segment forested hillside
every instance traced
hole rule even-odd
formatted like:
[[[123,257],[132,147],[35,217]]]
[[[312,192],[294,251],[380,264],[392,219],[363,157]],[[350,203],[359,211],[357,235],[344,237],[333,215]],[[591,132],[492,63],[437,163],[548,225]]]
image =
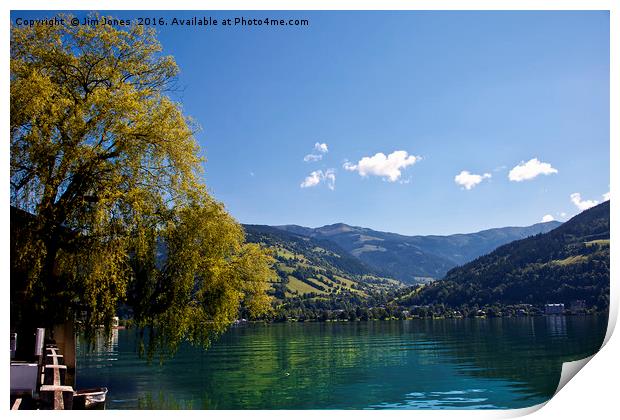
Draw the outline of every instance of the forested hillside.
[[[404,284],[396,280],[380,276],[377,272],[329,241],[301,236],[264,225],[245,225],[246,239],[250,242],[259,243],[271,249],[276,260],[275,269],[278,275],[277,281],[272,284],[271,293],[275,299],[276,316],[286,316],[318,318],[323,310],[351,310],[357,308],[384,304],[394,297],[398,290],[403,288]]]
[[[403,304],[429,304],[442,303],[448,306],[507,304],[525,303],[538,305],[548,303],[568,303],[574,300],[585,300],[587,306],[603,309],[609,306],[609,272],[610,262],[609,239],[610,205],[607,201],[580,214],[550,232],[510,243],[461,267],[450,270],[444,279],[405,294],[406,298],[399,300]]]

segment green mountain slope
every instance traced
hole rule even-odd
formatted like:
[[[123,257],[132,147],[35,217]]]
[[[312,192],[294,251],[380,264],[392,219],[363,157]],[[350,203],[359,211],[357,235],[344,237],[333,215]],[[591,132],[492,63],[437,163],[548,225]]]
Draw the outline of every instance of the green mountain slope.
[[[329,225],[314,229],[295,225],[276,226],[278,229],[309,238],[329,240],[379,274],[412,284],[419,283],[422,278],[441,278],[453,267],[461,265],[502,245],[515,240],[550,231],[561,224],[555,221],[524,227],[508,227],[491,229],[475,233],[444,236],[433,235],[427,236],[408,236],[374,230],[366,228],[351,226],[341,223]]]
[[[465,304],[470,305],[514,304],[519,303],[539,304],[552,303],[568,303],[573,300],[585,300],[587,306],[602,309],[609,306],[609,268],[610,264],[609,241],[609,200],[581,213],[559,227],[547,233],[509,243],[463,266],[450,270],[444,279],[418,289],[399,301],[405,304],[430,304],[441,303],[454,307]]]
[[[392,292],[404,286],[401,282],[380,276],[377,271],[350,255],[333,242],[319,238],[312,238],[295,234],[265,225],[244,225],[247,241],[259,243],[272,249],[276,260],[275,268],[278,274],[278,280],[273,286],[274,296],[284,302],[291,299],[336,299],[341,301],[358,303],[373,296]]]

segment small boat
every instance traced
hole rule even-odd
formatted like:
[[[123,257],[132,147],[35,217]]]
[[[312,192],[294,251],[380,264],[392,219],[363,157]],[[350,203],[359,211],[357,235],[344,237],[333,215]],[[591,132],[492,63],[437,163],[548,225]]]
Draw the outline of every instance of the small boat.
[[[106,396],[108,391],[107,387],[102,387],[98,388],[95,388],[79,390],[74,393],[73,402],[73,410],[90,410],[105,409]]]

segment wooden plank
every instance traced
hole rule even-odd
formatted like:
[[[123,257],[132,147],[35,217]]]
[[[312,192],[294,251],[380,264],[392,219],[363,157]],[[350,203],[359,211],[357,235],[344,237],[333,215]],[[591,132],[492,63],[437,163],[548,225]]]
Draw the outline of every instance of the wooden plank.
[[[73,392],[73,387],[64,385],[42,385],[40,389],[41,392],[57,391],[61,391],[64,392],[69,391]]]
[[[44,365],[44,380],[43,384],[48,385],[64,385],[65,381],[66,374],[67,368],[65,365]]]
[[[45,357],[45,364],[54,365],[62,365],[63,363],[62,364],[63,355],[59,354],[47,354]]]
[[[68,386],[48,385],[42,385],[39,392],[42,402],[47,405],[47,407],[57,410],[72,409],[73,396],[74,392],[72,387]]]
[[[58,354],[58,349],[51,348],[47,348],[46,351],[46,355],[50,355],[54,356]]]

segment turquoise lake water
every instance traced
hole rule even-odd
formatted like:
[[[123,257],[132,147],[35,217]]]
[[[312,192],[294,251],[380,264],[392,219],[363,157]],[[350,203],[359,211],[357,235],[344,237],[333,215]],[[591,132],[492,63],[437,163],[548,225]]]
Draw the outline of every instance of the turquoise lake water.
[[[607,324],[606,316],[547,316],[543,317],[312,323],[249,324],[232,328],[206,351],[184,344],[173,358],[160,365],[158,359],[150,364],[137,356],[136,332],[132,330],[115,331],[111,341],[100,340],[93,352],[82,343],[78,347],[77,386],[81,388],[104,386],[108,388],[107,409],[477,409],[528,407],[548,400],[556,390],[563,362],[584,358],[596,352],[602,344]]]

